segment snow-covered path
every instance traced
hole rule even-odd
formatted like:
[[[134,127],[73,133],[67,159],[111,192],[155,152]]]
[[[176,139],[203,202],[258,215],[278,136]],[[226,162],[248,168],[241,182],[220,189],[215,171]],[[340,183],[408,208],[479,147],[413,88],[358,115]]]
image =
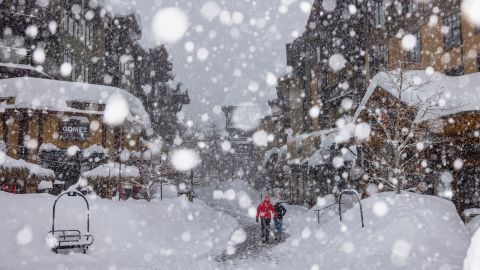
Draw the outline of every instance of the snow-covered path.
[[[234,246],[234,253],[229,255],[226,250],[216,257],[216,261],[222,263],[226,264],[235,265],[240,262],[255,259],[260,257],[267,260],[274,262],[276,261],[276,257],[272,251],[273,247],[284,242],[288,238],[289,234],[284,234],[282,238],[278,240],[270,239],[268,244],[262,244],[259,224],[244,224],[240,227],[246,234],[246,238],[244,242]]]
[[[200,188],[199,192],[199,198],[203,200],[209,207],[232,217],[236,219],[241,226],[236,229],[241,229],[246,235],[245,241],[233,246],[230,250],[225,250],[220,254],[216,254],[215,261],[220,264],[220,268],[224,268],[225,266],[242,264],[252,260],[259,259],[270,261],[274,263],[278,260],[272,251],[274,247],[283,242],[289,235],[285,234],[282,240],[275,240],[271,237],[268,244],[262,243],[261,238],[260,226],[249,213],[248,207],[242,207],[238,199],[246,196],[252,201],[249,207],[255,207],[260,197],[258,193],[250,188],[244,182],[234,181],[221,183]],[[214,198],[213,193],[215,190],[225,192],[229,190],[235,190],[237,200],[220,199]],[[273,224],[271,224],[271,229],[273,229]]]

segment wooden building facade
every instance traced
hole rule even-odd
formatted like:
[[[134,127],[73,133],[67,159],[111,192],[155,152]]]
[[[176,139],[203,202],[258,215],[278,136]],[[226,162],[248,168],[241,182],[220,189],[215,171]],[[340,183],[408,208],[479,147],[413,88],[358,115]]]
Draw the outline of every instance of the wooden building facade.
[[[39,164],[54,171],[57,180],[64,183],[67,187],[77,182],[81,172],[90,170],[109,161],[132,163],[137,159],[142,159],[142,154],[146,149],[145,142],[150,121],[140,101],[132,95],[120,89],[111,87],[33,78],[16,78],[0,80],[0,87],[4,90],[0,94],[0,100],[2,108],[0,115],[0,132],[8,156],[17,159],[23,159],[31,163]],[[109,124],[105,119],[105,112],[109,99],[113,96],[119,96],[127,102],[129,111],[124,121],[117,125]],[[121,114],[126,112],[116,111]]]

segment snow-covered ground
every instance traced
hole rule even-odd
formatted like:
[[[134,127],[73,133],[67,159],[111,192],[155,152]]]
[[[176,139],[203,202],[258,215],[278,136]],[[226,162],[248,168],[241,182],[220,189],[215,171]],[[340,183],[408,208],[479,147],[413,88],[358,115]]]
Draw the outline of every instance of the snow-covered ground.
[[[458,216],[452,203],[440,198],[407,193],[398,196],[392,193],[381,193],[362,201],[364,210],[365,228],[361,228],[359,210],[357,206],[345,213],[343,224],[336,218],[322,225],[315,224],[310,217],[313,213],[296,213],[295,221],[297,225],[291,236],[285,243],[273,248],[272,252],[273,258],[259,258],[255,261],[247,262],[242,265],[236,265],[235,269],[351,269],[462,269],[463,262],[470,242],[470,234]]]
[[[467,227],[469,230],[472,236],[475,234],[478,229],[480,229],[480,216],[476,216],[467,223]]]
[[[17,195],[0,192],[1,239],[0,252],[0,269],[191,269],[192,265],[197,269],[211,269],[211,256],[220,253],[225,247],[227,241],[238,224],[235,219],[211,209],[198,199],[192,204],[183,197],[150,202],[129,200],[125,202],[104,200],[99,198],[89,200],[91,208],[91,231],[96,240],[86,255],[80,253],[66,254],[55,254],[47,246],[46,237],[51,228],[51,210],[55,197],[47,194]],[[84,202],[63,198],[58,202],[58,228],[64,227],[64,229],[78,228],[85,232]]]
[[[197,189],[198,197],[193,204],[182,197],[149,202],[129,200],[125,202],[91,199],[92,215],[91,230],[96,240],[86,255],[80,253],[66,254],[55,254],[48,249],[45,239],[51,225],[51,207],[55,197],[48,195],[16,195],[0,192],[0,216],[6,217],[1,225],[2,244],[0,248],[0,261],[5,269],[228,269],[365,269],[462,269],[471,237],[470,233],[458,216],[452,203],[440,198],[409,193],[398,195],[391,193],[378,194],[362,201],[366,228],[361,227],[358,205],[346,212],[343,224],[334,216],[318,225],[314,211],[301,207],[287,205],[285,224],[288,237],[285,242],[252,249],[259,254],[249,257],[241,256],[233,262],[218,261],[219,257],[234,244],[246,238],[237,228],[252,226],[253,230],[246,233],[255,234],[255,222],[252,212],[260,200],[260,195],[240,180],[213,184]],[[66,200],[59,209],[59,219],[83,226],[84,217],[78,214],[82,206],[78,201]]]
[[[248,220],[254,221],[256,208],[257,205],[260,200],[260,193],[252,188],[245,181],[237,180],[229,181],[222,182],[220,181],[212,182],[207,185],[195,188],[195,193],[198,197],[200,199],[204,201],[213,208],[218,211],[222,211],[244,222]]]

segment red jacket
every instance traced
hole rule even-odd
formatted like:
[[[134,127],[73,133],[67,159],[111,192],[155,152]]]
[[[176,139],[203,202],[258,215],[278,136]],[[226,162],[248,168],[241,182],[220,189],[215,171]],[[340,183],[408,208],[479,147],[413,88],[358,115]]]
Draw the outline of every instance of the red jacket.
[[[258,205],[257,210],[256,217],[258,218],[260,215],[260,218],[269,219],[273,216],[276,216],[276,213],[274,208],[270,201],[270,199],[268,195],[267,195],[263,201]]]

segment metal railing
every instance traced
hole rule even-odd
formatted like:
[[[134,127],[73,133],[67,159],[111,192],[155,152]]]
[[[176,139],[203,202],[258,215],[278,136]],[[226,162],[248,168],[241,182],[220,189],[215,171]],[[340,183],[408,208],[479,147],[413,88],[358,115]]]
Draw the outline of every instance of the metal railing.
[[[339,203],[336,202],[336,203],[331,204],[320,209],[315,209],[312,211],[316,212],[317,218],[317,223],[320,224],[320,220],[322,216],[331,211],[338,215],[340,215],[338,205],[339,207]]]

